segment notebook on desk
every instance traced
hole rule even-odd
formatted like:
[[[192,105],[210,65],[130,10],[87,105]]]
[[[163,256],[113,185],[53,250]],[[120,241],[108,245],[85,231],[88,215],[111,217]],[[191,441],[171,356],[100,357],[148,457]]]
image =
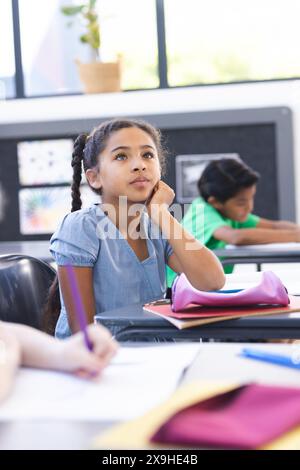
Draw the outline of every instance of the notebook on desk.
[[[179,329],[189,328],[222,321],[245,317],[270,315],[285,314],[289,314],[295,312],[300,312],[300,298],[298,297],[290,296],[290,304],[287,306],[263,306],[265,305],[246,307],[222,307],[218,308],[206,307],[202,307],[198,305],[192,304],[187,308],[175,313],[172,311],[171,304],[164,304],[160,305],[150,304],[146,304],[143,308],[144,312],[149,312],[159,316],[170,322]]]

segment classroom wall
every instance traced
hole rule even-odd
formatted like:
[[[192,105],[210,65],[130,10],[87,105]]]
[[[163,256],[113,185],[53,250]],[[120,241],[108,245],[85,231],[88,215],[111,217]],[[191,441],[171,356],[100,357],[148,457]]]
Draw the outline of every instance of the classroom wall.
[[[211,86],[141,91],[110,94],[57,97],[36,99],[16,100],[0,102],[0,124],[18,122],[31,122],[85,118],[102,117],[127,116],[176,112],[201,111],[249,108],[275,106],[289,106],[293,112],[294,132],[295,169],[296,207],[297,222],[300,222],[300,134],[297,130],[300,122],[300,80],[291,80],[289,81],[256,83],[218,86]]]

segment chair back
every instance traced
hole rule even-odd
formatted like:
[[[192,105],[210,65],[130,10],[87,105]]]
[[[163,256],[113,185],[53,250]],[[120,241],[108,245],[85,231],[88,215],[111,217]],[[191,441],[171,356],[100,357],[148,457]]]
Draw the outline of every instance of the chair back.
[[[0,256],[0,320],[25,324],[42,330],[42,320],[43,308],[47,299],[49,289],[56,276],[56,271],[48,264],[34,257],[22,255],[9,254]]]

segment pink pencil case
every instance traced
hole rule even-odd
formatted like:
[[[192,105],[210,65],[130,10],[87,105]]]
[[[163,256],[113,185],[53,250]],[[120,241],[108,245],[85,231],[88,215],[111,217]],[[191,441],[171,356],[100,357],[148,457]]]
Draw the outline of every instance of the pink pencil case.
[[[244,385],[226,393],[220,394],[194,404],[185,408],[171,416],[155,433],[151,438],[152,442],[168,445],[168,444],[180,446],[229,448],[238,449],[256,449],[269,443],[293,429],[300,424],[300,389],[295,387],[287,387],[257,384],[253,383]]]
[[[175,279],[172,286],[172,310],[175,312],[182,310],[190,304],[196,304],[205,306],[218,307],[246,306],[255,305],[275,305],[286,306],[290,303],[287,291],[281,280],[271,271],[264,271],[262,275],[260,282],[255,286],[248,288],[235,291],[214,291],[208,292],[195,289],[188,280],[184,273]]]

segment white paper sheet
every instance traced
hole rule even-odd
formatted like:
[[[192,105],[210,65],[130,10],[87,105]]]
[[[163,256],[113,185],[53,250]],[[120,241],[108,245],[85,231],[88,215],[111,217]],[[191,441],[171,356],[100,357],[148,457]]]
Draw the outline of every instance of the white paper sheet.
[[[120,421],[134,418],[146,412],[166,399],[176,388],[184,370],[195,358],[199,350],[199,343],[187,343],[183,344],[173,344],[145,347],[122,347],[110,366],[105,369],[101,378],[96,381],[92,382],[61,373],[29,369],[21,369],[18,373],[12,394],[0,407],[0,421],[24,419],[46,419],[104,421]]]

